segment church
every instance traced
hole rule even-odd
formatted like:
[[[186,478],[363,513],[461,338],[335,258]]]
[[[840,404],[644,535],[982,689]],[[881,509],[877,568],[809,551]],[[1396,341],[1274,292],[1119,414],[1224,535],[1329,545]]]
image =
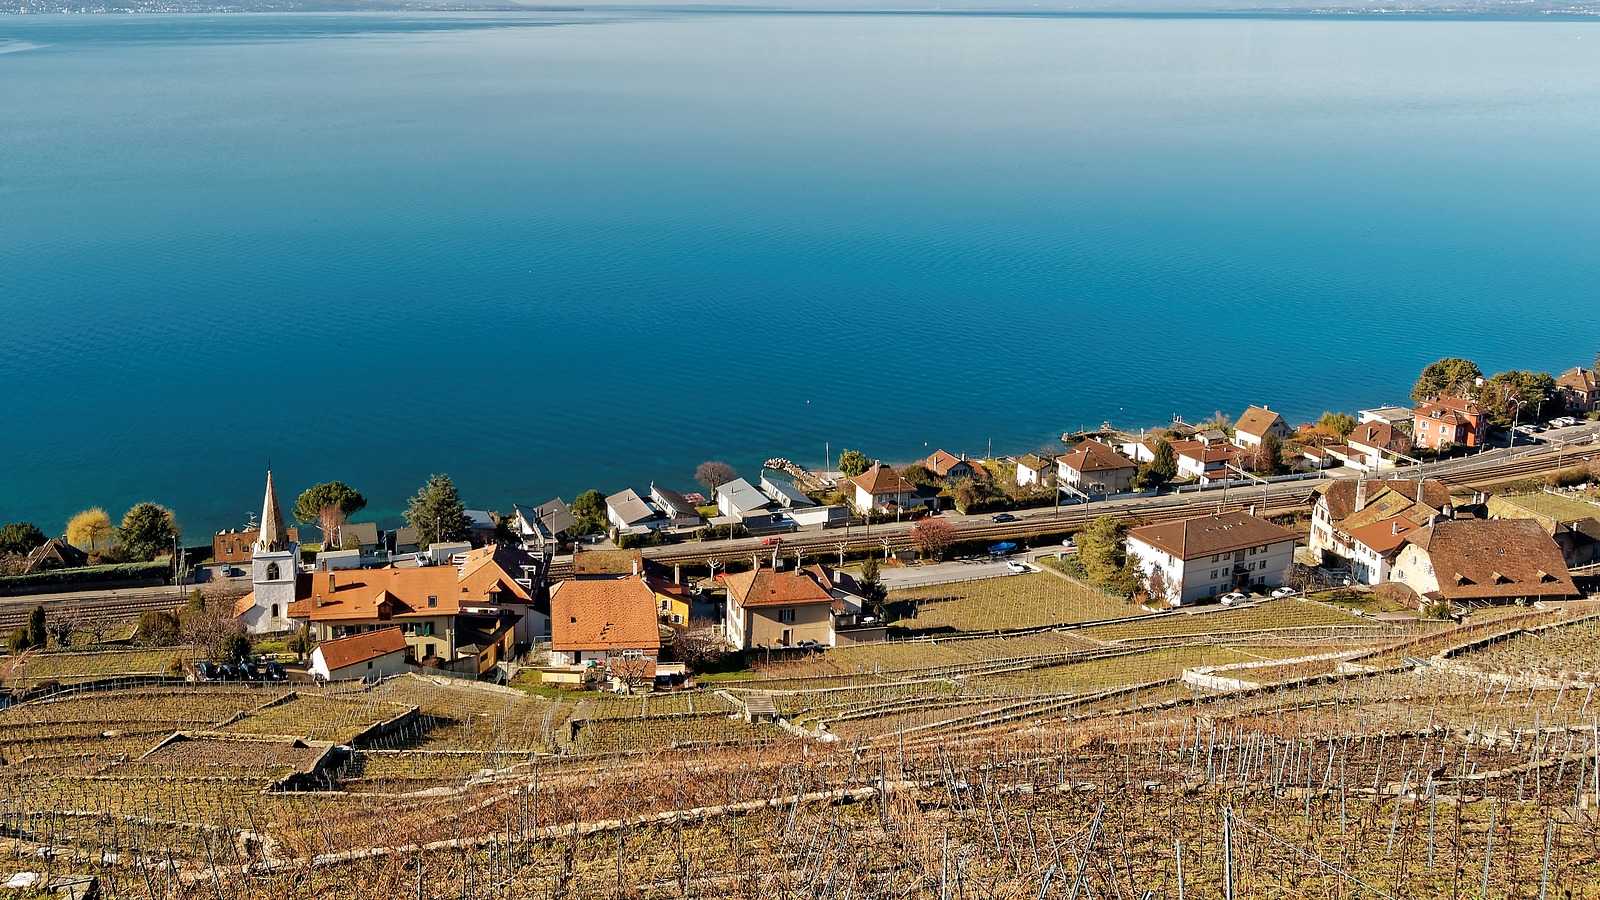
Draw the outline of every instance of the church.
[[[296,600],[298,571],[299,545],[285,525],[275,492],[272,474],[268,469],[258,538],[254,544],[251,575],[253,591],[238,600],[234,614],[252,635],[296,630],[299,626],[289,615],[289,607]]]

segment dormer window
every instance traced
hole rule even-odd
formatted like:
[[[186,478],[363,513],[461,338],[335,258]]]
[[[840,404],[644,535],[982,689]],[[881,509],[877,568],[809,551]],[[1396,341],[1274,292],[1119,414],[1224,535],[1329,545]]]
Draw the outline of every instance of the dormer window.
[[[429,595],[427,598],[427,605],[429,608],[433,608],[437,607],[437,595]]]

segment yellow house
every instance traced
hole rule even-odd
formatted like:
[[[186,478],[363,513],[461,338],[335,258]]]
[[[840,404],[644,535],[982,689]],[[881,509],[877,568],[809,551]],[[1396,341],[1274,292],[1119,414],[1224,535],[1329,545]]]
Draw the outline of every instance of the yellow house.
[[[725,631],[729,643],[740,649],[773,648],[804,646],[832,647],[835,643],[834,619],[836,599],[829,590],[830,578],[823,566],[812,566],[800,569],[779,572],[763,569],[721,576],[727,590]]]
[[[654,596],[660,621],[675,628],[687,628],[690,618],[690,591],[688,586],[657,578],[649,578],[648,583]]]

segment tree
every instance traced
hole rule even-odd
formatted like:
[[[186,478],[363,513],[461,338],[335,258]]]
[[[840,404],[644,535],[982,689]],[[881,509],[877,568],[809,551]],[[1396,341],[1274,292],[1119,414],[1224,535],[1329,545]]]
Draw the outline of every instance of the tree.
[[[929,517],[919,521],[911,528],[911,539],[923,557],[939,560],[955,541],[955,529],[946,519]]]
[[[93,552],[109,549],[114,533],[109,517],[105,510],[99,507],[91,507],[72,516],[66,526],[65,533],[67,541],[74,546],[87,552]]]
[[[919,463],[912,463],[901,470],[899,474],[909,483],[916,486],[936,486],[940,484],[939,478],[926,466]]]
[[[29,614],[27,629],[27,635],[29,646],[37,648],[46,647],[48,638],[46,613],[42,605],[35,607]]]
[[[1476,380],[1483,375],[1477,364],[1468,359],[1451,357],[1438,360],[1425,367],[1420,374],[1411,392],[1412,401],[1421,401],[1444,394],[1469,395],[1474,392]]]
[[[1284,469],[1282,440],[1275,434],[1269,433],[1263,436],[1256,458],[1256,466],[1255,470],[1258,474],[1269,475],[1281,474]]]
[[[81,624],[78,613],[69,608],[58,609],[46,622],[46,632],[58,648],[69,648],[72,644],[75,634],[79,631]]]
[[[884,608],[888,590],[881,584],[881,562],[878,557],[869,555],[863,562],[857,581],[861,595],[872,615],[882,622],[884,615]]]
[[[129,509],[123,518],[117,538],[123,552],[128,558],[136,560],[151,560],[162,553],[171,551],[180,532],[172,511],[163,506],[150,502],[144,502],[135,505]]]
[[[1158,489],[1173,480],[1177,474],[1176,458],[1170,442],[1164,437],[1158,437],[1152,452],[1152,459],[1142,464],[1136,473],[1134,479],[1134,487],[1141,490]]]
[[[331,481],[315,485],[302,492],[297,499],[294,509],[295,518],[303,523],[316,525],[322,530],[324,547],[342,547],[340,531],[349,517],[367,505],[367,500],[361,493],[342,481]]]
[[[734,480],[738,477],[734,468],[726,462],[712,460],[703,462],[696,468],[694,477],[697,482],[705,487],[710,495],[714,495],[717,488]]]
[[[569,508],[575,519],[574,535],[596,534],[605,530],[607,518],[604,496],[597,490],[591,489],[578,494]]]
[[[464,540],[470,533],[470,521],[466,515],[464,505],[453,482],[448,475],[434,473],[410,501],[404,515],[408,525],[417,531],[420,545],[425,546],[442,542]]]
[[[195,645],[204,651],[207,658],[214,662],[227,662],[249,655],[251,648],[250,640],[243,626],[232,614],[232,599],[219,595],[202,593],[198,604],[190,603],[180,612],[181,634],[184,642]]]
[[[857,450],[847,449],[841,452],[839,456],[839,468],[841,473],[847,477],[855,477],[866,471],[871,465],[871,460],[863,453]]]
[[[1486,380],[1477,395],[1490,423],[1501,427],[1510,426],[1515,420],[1535,421],[1542,417],[1546,407],[1555,399],[1556,385],[1554,378],[1548,373],[1519,370],[1509,370],[1498,373]]]
[[[1342,440],[1346,438],[1355,428],[1358,424],[1354,417],[1346,413],[1341,412],[1325,411],[1318,419],[1316,425],[1317,430],[1328,436]]]
[[[26,554],[46,542],[47,538],[37,526],[29,522],[13,522],[0,526],[0,553]]]
[[[1159,605],[1169,605],[1170,601],[1168,584],[1162,567],[1154,566],[1144,580],[1144,590],[1148,599]]]
[[[1078,557],[1090,581],[1104,590],[1123,596],[1131,596],[1140,586],[1140,577],[1136,566],[1125,553],[1123,539],[1130,526],[1111,516],[1101,516],[1077,534],[1075,540],[1078,550]]]

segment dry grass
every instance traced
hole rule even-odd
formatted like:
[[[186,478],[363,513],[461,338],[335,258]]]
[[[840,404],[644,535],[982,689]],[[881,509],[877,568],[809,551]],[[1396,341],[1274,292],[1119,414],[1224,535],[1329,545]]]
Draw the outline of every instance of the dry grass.
[[[891,601],[918,601],[916,617],[892,623],[908,629],[922,630],[950,628],[959,631],[992,631],[1077,623],[1138,615],[1143,612],[1137,607],[1089,586],[1043,572],[937,585],[891,592]]]

